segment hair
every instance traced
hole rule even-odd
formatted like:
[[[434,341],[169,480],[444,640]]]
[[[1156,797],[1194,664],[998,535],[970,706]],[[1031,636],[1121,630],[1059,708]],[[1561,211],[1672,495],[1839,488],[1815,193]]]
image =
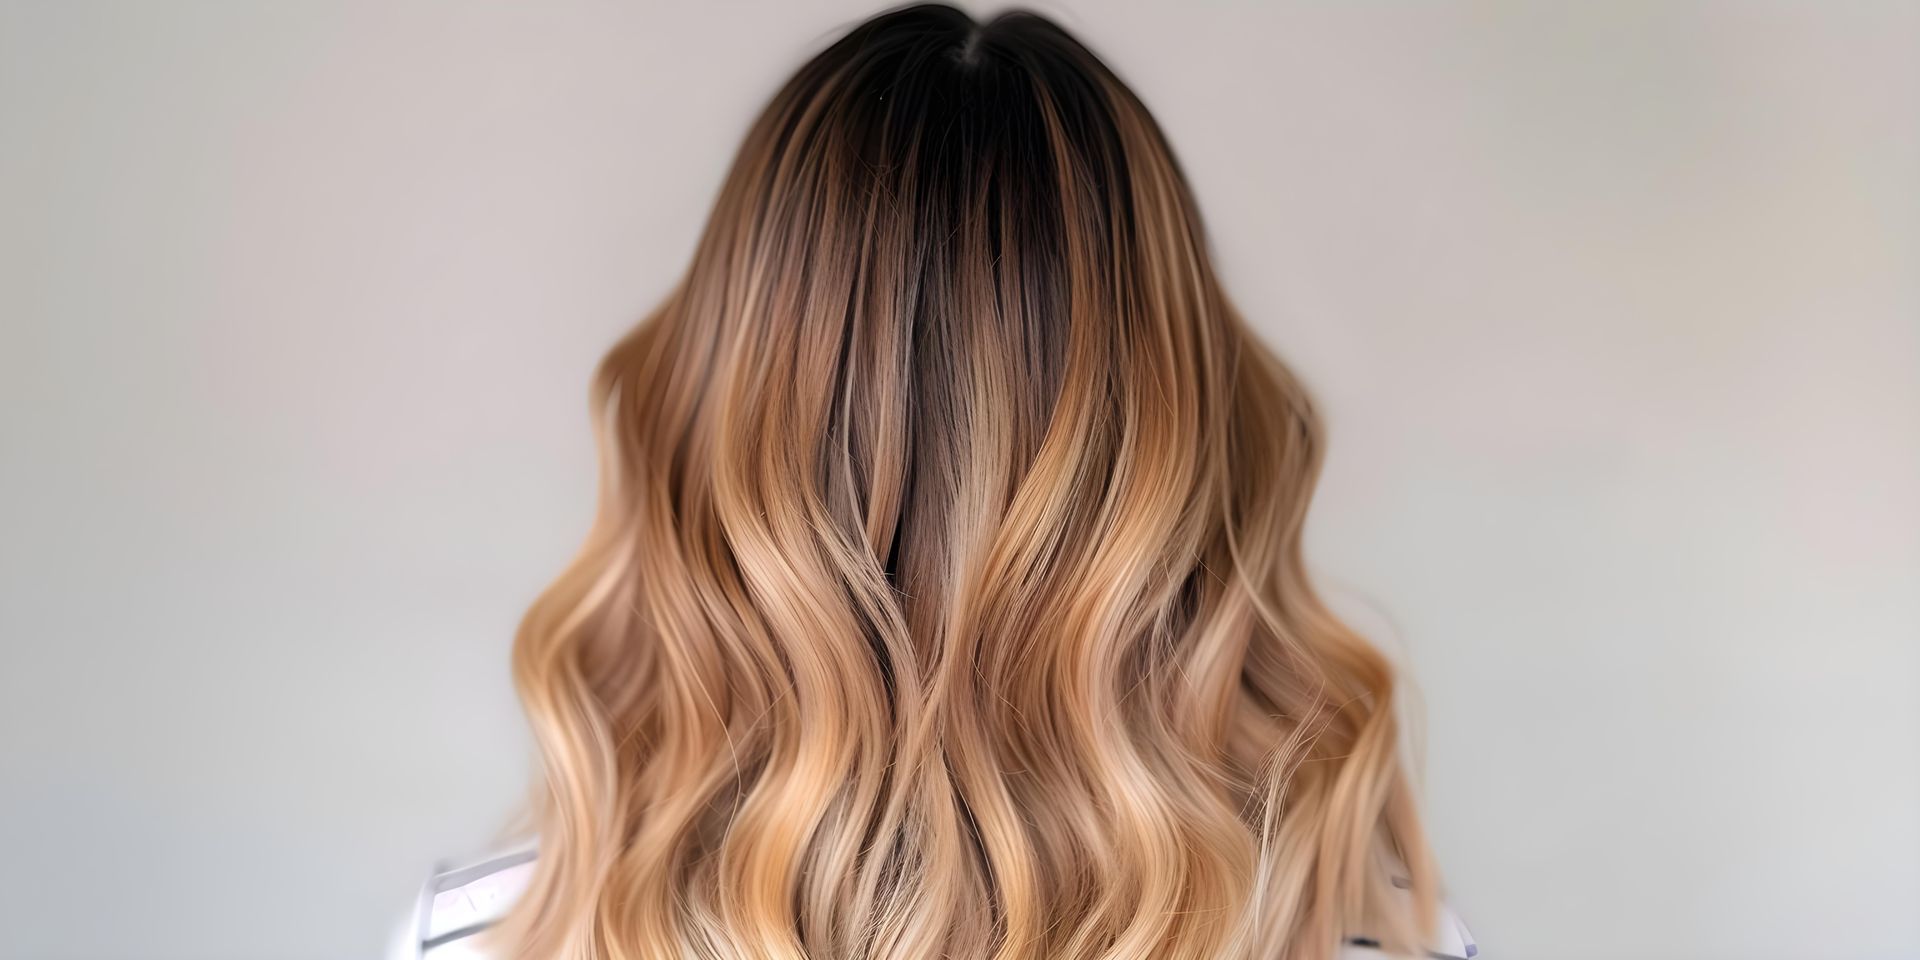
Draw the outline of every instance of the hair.
[[[540,850],[532,884],[494,935],[523,957],[1077,960],[1081,958],[1328,958],[1357,932],[1393,951],[1418,951],[1436,918],[1437,883],[1397,732],[1393,665],[1318,599],[1301,556],[1302,526],[1325,446],[1310,395],[1239,317],[1213,272],[1191,190],[1148,109],[1099,59],[1047,18],[1016,10],[979,24],[954,7],[924,4],[872,17],[801,67],[750,126],[683,279],[600,363],[591,392],[602,467],[597,515],[581,552],[524,616],[513,652],[514,677],[543,760],[532,813]]]

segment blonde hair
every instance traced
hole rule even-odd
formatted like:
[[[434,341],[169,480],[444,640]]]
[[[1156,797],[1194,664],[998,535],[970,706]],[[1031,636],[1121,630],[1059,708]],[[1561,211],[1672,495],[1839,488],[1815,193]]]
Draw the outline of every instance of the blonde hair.
[[[919,6],[875,16],[804,65],[748,132],[683,281],[604,358],[592,392],[604,468],[597,517],[580,555],[525,615],[513,654],[514,675],[544,762],[534,814],[541,849],[534,880],[496,936],[515,956],[582,958],[861,958],[1071,960],[1082,958],[1328,958],[1356,931],[1394,951],[1417,950],[1434,920],[1437,881],[1399,751],[1392,665],[1318,600],[1301,557],[1301,527],[1323,452],[1322,427],[1306,391],[1240,320],[1212,272],[1190,188],[1143,104],[1091,53],[1044,17],[1014,11],[980,25],[950,6]]]

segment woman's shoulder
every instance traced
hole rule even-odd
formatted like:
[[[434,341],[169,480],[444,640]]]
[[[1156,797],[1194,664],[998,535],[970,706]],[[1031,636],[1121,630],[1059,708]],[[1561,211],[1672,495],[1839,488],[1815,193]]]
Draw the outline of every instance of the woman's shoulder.
[[[464,861],[437,863],[426,879],[400,929],[396,931],[389,948],[388,960],[484,960],[484,955],[475,946],[475,936],[498,921],[524,891],[531,877],[538,849],[530,842]]]
[[[1442,901],[1438,905],[1434,935],[1427,950],[1427,957],[1433,960],[1472,960],[1480,955],[1478,946],[1466,924],[1449,903]],[[1378,942],[1362,936],[1354,936],[1348,938],[1338,960],[1380,960],[1388,955],[1379,948]]]
[[[475,936],[501,919],[525,889],[531,877],[538,847],[530,842],[463,863],[438,864],[423,884],[407,919],[395,936],[387,960],[488,960],[477,948]],[[1434,960],[1475,960],[1479,949],[1465,923],[1450,905],[1442,901],[1428,957]],[[1375,942],[1363,936],[1348,937],[1338,960],[1382,960],[1386,955]]]

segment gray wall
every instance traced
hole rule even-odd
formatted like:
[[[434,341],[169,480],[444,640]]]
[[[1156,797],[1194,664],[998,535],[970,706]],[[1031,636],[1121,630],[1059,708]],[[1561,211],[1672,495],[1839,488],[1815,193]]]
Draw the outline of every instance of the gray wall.
[[[1346,610],[1404,648],[1424,693],[1432,828],[1460,906],[1492,959],[1913,957],[1920,935],[1920,23],[1914,4],[1082,4],[1047,4],[1115,63],[1163,118],[1197,185],[1232,292],[1327,402],[1334,442],[1310,545]],[[867,8],[853,3],[5,3],[0,13],[0,852],[0,956],[108,958],[361,958],[374,952],[432,858],[482,845],[520,797],[528,750],[504,666],[514,620],[583,534],[593,482],[583,387],[596,356],[680,271],[745,121],[788,69]]]

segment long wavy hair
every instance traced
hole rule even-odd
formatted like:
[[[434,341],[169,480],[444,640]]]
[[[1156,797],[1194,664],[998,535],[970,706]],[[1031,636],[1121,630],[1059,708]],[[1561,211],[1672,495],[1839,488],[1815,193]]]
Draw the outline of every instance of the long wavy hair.
[[[603,466],[597,516],[581,553],[526,613],[513,652],[513,672],[544,763],[534,803],[539,866],[495,941],[523,957],[1038,960],[1149,958],[1327,958],[1356,933],[1396,951],[1418,951],[1436,915],[1437,881],[1399,745],[1391,662],[1322,605],[1300,555],[1303,522],[1325,445],[1309,394],[1238,316],[1214,274],[1189,186],[1149,111],[1098,58],[1045,17],[1014,11],[980,24],[950,6],[891,10],[859,25],[798,70],[749,129],[684,278],[602,361],[591,391]]]

